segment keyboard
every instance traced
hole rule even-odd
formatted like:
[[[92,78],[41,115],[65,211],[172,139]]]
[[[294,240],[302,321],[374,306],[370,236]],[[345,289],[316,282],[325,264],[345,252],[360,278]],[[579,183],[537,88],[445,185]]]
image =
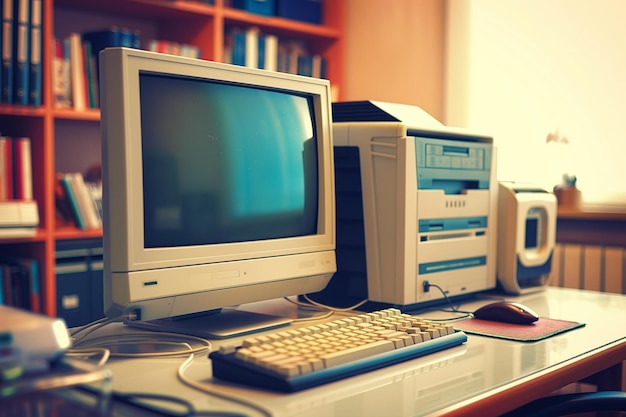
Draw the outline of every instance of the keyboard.
[[[392,308],[340,318],[329,322],[249,337],[236,346],[224,346],[209,355],[212,363],[213,377],[231,382],[283,392],[295,392],[409,360],[463,344],[467,339],[466,334],[450,325],[402,313],[399,309]]]

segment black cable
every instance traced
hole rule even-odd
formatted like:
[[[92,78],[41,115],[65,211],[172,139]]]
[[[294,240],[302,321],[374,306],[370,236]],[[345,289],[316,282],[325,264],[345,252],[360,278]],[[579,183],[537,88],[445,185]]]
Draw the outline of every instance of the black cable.
[[[247,415],[235,412],[221,411],[200,411],[196,410],[192,403],[182,398],[159,394],[137,393],[113,393],[113,399],[153,412],[156,412],[168,417],[247,417]],[[144,403],[142,400],[149,400],[167,402],[185,407],[185,411],[179,413]]]
[[[455,307],[450,299],[447,295],[443,288],[436,284],[432,284],[425,280],[423,283],[425,293],[428,292],[431,287],[433,287],[439,290],[443,296],[444,300],[447,302],[450,307],[450,310],[442,309],[439,311],[455,313],[460,313],[464,314],[463,316],[450,319],[430,319],[436,321],[445,321],[456,320],[464,318],[473,316],[473,312],[459,310],[459,307]]]
[[[245,414],[236,412],[220,411],[200,411],[196,410],[192,403],[185,399],[178,397],[160,394],[140,393],[128,393],[112,392],[111,397],[113,401],[139,408],[154,413],[167,417],[249,417]],[[178,412],[165,409],[165,408],[146,403],[147,400],[158,401],[182,407],[184,411]],[[81,386],[80,389],[93,395],[101,395],[97,390],[87,386]]]

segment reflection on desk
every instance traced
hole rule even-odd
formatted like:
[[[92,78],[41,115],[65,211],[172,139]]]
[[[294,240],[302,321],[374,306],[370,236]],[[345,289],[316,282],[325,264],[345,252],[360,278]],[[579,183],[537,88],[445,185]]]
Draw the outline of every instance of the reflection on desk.
[[[626,332],[621,325],[616,325],[616,318],[626,315],[625,296],[559,288],[548,288],[540,293],[506,298],[526,305],[544,317],[585,322],[586,326],[538,342],[524,343],[472,335],[464,345],[406,362],[293,394],[285,394],[253,389],[212,379],[210,361],[206,355],[197,356],[185,372],[185,376],[222,395],[243,399],[262,406],[275,417],[298,417],[359,415],[364,417],[385,415],[402,416],[454,416],[469,415],[496,416],[595,373],[602,389],[624,389],[622,380],[623,362],[626,357]],[[176,374],[184,358],[118,359],[110,362],[109,367],[113,373],[113,389],[118,392],[143,392],[178,396],[191,402],[197,410],[227,410],[253,416],[262,415],[259,411],[187,386],[177,379]],[[282,300],[269,303],[258,303],[244,308],[295,317],[297,313],[295,306]],[[504,297],[484,294],[460,307],[471,312],[482,305]],[[449,313],[430,311],[419,315],[432,319],[451,317]],[[213,350],[223,344],[239,343],[241,338],[224,341],[214,341]],[[112,326],[101,330],[121,334],[129,329]]]

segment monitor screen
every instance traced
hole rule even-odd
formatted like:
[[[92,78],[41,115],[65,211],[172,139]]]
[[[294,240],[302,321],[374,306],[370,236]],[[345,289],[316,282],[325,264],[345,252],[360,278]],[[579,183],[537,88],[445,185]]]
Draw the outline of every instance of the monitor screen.
[[[318,183],[316,134],[311,96],[221,82],[147,73],[139,73],[143,164],[144,241],[147,248],[239,242],[310,235],[317,234],[317,209]]]
[[[101,52],[100,63],[103,163],[104,302],[106,316],[128,315],[139,321],[177,317],[273,298],[319,291],[324,288],[336,270],[335,247],[333,153],[329,82],[324,80],[124,48],[110,48]]]

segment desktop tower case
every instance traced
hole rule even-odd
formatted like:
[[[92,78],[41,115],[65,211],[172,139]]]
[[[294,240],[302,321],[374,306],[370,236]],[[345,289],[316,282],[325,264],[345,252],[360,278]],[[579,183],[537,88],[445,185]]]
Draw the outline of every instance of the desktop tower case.
[[[334,102],[333,111],[337,223],[337,272],[323,291],[309,295],[313,300],[339,307],[346,307],[367,299],[364,310],[392,306],[408,311],[424,305],[444,301],[444,296],[455,298],[494,288],[496,284],[497,183],[495,169],[495,151],[492,137],[446,127],[418,107],[380,102]]]

